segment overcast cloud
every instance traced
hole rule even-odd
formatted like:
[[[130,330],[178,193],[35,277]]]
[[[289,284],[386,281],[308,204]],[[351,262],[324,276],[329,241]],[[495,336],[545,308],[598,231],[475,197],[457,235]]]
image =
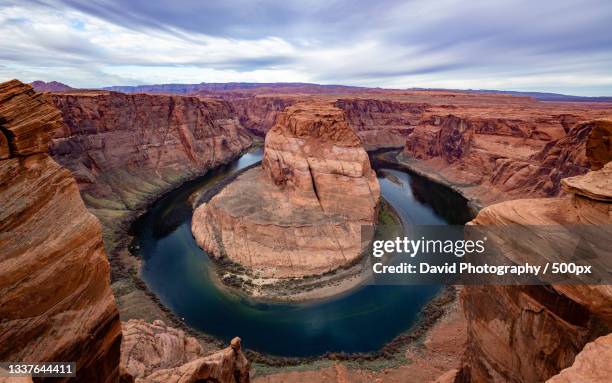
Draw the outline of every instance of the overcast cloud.
[[[228,82],[307,82],[399,88],[418,87],[475,88],[556,92],[581,95],[612,95],[612,0],[469,1],[444,0],[428,1],[285,0],[281,1],[226,0],[220,1],[181,0],[20,0],[0,0],[0,80],[18,78],[24,81],[55,80],[79,87],[168,83]]]

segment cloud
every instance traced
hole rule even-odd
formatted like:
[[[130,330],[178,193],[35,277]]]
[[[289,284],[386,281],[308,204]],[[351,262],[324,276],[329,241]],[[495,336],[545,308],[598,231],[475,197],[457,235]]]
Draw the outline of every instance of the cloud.
[[[0,78],[60,80],[66,77],[70,85],[87,87],[158,82],[301,81],[387,87],[448,87],[551,91],[589,95],[612,95],[612,2],[601,0],[486,1],[482,0],[397,1],[301,0],[270,1],[230,0],[221,2],[190,0],[128,0],[5,0],[0,6],[0,34],[11,37],[0,40]]]

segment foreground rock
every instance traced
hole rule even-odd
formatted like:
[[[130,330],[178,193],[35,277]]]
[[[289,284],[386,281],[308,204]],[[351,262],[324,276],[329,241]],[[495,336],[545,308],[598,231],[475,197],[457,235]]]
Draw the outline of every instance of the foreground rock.
[[[121,349],[121,363],[129,374],[136,378],[142,378],[149,375],[155,370],[160,369],[174,368],[193,360],[204,355],[204,351],[199,343],[195,338],[189,337],[181,330],[166,326],[164,322],[157,320],[150,324],[141,320],[131,320],[122,324],[123,338]]]
[[[96,91],[75,91],[53,94],[54,104],[61,110],[65,125],[54,131],[50,152],[59,163],[71,170],[77,180],[86,205],[101,220],[104,227],[106,243],[112,250],[116,234],[112,230],[125,230],[124,225],[139,212],[155,197],[187,180],[195,177],[218,165],[228,162],[251,144],[251,138],[239,124],[230,105],[226,102],[190,97],[138,94],[130,95],[112,92]]]
[[[228,348],[206,355],[198,341],[194,338],[186,335],[183,331],[166,326],[162,321],[157,320],[151,324],[138,320],[131,320],[123,324],[124,339],[121,348],[121,365],[129,375],[135,378],[136,382],[147,383],[151,382],[169,383],[178,382],[185,383],[190,382],[211,381],[223,383],[245,383],[249,381],[249,372],[250,364],[242,352],[239,338],[234,338]]]
[[[574,362],[571,367],[566,368],[557,375],[548,380],[547,383],[602,383],[609,382],[612,375],[612,363],[609,362],[612,360],[612,334],[601,337],[592,342],[587,344],[581,352],[576,357]]]
[[[594,367],[610,363],[606,353],[595,354],[585,349],[585,356],[576,358],[586,344],[612,330],[612,285],[555,285],[550,286],[467,286],[462,297],[468,322],[468,345],[465,355],[464,366],[456,382],[538,382],[547,380],[573,363],[577,366],[564,376],[574,376],[571,381],[585,382],[598,374],[583,367],[585,362]],[[601,169],[579,176],[561,180],[569,195],[561,198],[514,200],[490,206],[481,211],[472,224],[479,225],[495,225],[500,228],[522,226],[547,225],[589,224],[600,230],[601,238],[589,242],[595,252],[609,255],[612,218],[612,162]],[[541,238],[531,251],[518,253],[512,252],[504,253],[509,259],[518,262],[531,259],[536,261],[540,259],[539,245],[544,249],[550,243],[563,243],[569,240],[563,233],[557,231],[557,235]]]
[[[119,377],[119,358],[121,335],[119,316],[109,285],[109,265],[104,252],[99,221],[84,207],[76,182],[70,172],[57,164],[47,153],[50,133],[62,126],[61,114],[45,95],[35,93],[30,86],[15,80],[0,84],[0,142],[6,142],[0,160],[0,360],[29,362],[76,361],[78,368],[78,382],[116,382]]]
[[[267,134],[262,167],[248,170],[209,202],[196,209],[191,227],[198,244],[215,257],[226,257],[264,278],[281,278],[320,274],[351,263],[358,259],[362,250],[361,225],[374,225],[380,194],[377,179],[358,137],[348,125],[343,112],[327,103],[310,103],[291,106],[278,116],[276,126]]]

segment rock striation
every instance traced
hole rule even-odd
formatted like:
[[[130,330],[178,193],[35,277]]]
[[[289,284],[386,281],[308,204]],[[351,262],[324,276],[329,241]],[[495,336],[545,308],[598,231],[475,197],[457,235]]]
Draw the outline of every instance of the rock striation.
[[[123,323],[123,330],[124,338],[121,348],[121,364],[125,371],[134,378],[137,383],[161,382],[168,383],[210,381],[229,383],[245,383],[249,381],[249,372],[250,364],[242,352],[239,338],[234,338],[228,348],[207,355],[195,338],[186,335],[183,331],[166,326],[164,322],[157,320],[151,324],[140,320],[132,320]]]
[[[197,340],[159,321],[149,324],[139,320],[133,320],[123,324],[123,343],[121,321],[110,286],[110,270],[103,246],[100,223],[85,207],[76,182],[69,171],[56,163],[47,153],[50,137],[55,129],[64,129],[61,114],[54,106],[49,96],[35,92],[32,87],[15,80],[0,84],[0,134],[3,151],[0,162],[0,313],[0,360],[28,362],[76,361],[78,382],[134,382],[180,382],[214,381],[224,383],[249,382],[249,363],[240,348],[240,339],[236,337],[228,348],[208,355]],[[6,379],[0,381],[33,381],[28,378]]]
[[[588,362],[591,366],[607,364],[605,353],[596,356],[588,350],[602,346],[606,341],[596,341],[597,346],[586,347],[583,355],[577,357],[587,343],[610,332],[612,328],[612,285],[571,285],[545,286],[466,286],[463,291],[462,299],[468,322],[468,339],[463,369],[455,382],[528,382],[545,381],[574,363],[575,367],[560,375],[567,377],[573,376],[576,382],[589,381],[596,373],[587,372],[583,365]],[[590,242],[592,248],[599,252],[610,252],[609,238],[612,221],[612,162],[600,169],[581,176],[562,179],[561,183],[568,195],[557,198],[535,199],[521,199],[492,205],[482,210],[471,224],[476,225],[495,225],[499,228],[524,227],[535,225],[557,225],[588,224],[599,229],[601,237]],[[548,236],[544,236],[526,253],[504,253],[509,259],[517,262],[540,259],[539,245],[543,249],[551,243],[565,243],[569,240],[562,230]],[[560,377],[555,381],[565,381]]]
[[[54,107],[47,95],[35,93],[31,87],[14,80],[0,84],[0,133],[3,150],[0,161],[0,283],[0,360],[31,362],[56,361],[76,361],[78,368],[78,382],[116,382],[119,377],[119,357],[121,337],[119,314],[110,288],[109,265],[105,255],[99,221],[84,207],[77,184],[69,171],[56,163],[47,153],[50,135],[63,125],[60,112]]]
[[[287,107],[297,102],[303,101],[303,97],[287,95],[286,96],[280,95],[257,95],[249,97],[232,97],[230,101],[237,113],[240,123],[256,135],[264,137],[270,129],[274,126],[276,119],[278,113],[283,111]]]
[[[389,148],[400,148],[404,146],[407,138],[422,118],[429,105],[423,102],[403,102],[399,100],[380,98],[340,98],[334,103],[337,107],[345,111],[349,124],[356,132],[363,143],[366,150],[373,150]]]
[[[251,144],[251,137],[240,125],[231,106],[227,102],[194,97],[136,94],[131,95],[102,91],[85,91],[81,92],[66,92],[52,95],[54,102],[61,112],[65,124],[54,131],[50,152],[59,163],[71,170],[77,180],[86,205],[104,223],[106,244],[112,249],[112,229],[118,227],[122,230],[125,223],[144,208],[151,199],[185,181],[200,175],[212,168],[229,161]]]
[[[226,257],[264,278],[284,278],[320,274],[354,262],[362,255],[361,226],[375,224],[380,193],[379,185],[359,138],[349,126],[343,111],[326,102],[311,102],[293,105],[278,115],[275,126],[267,135],[261,168],[251,169],[240,176],[207,203],[197,208],[194,214],[192,230],[198,244],[215,257]]]
[[[525,197],[552,197],[562,194],[560,179],[585,173],[592,167],[593,153],[608,158],[612,153],[610,146],[610,122],[606,120],[596,120],[580,123],[570,128],[561,118],[561,126],[538,125],[535,129],[523,121],[514,121],[450,114],[446,116],[435,117],[424,126],[415,128],[408,138],[400,159],[410,163],[418,171],[431,175],[442,182],[457,188],[467,196],[477,200],[484,205],[503,200]]]

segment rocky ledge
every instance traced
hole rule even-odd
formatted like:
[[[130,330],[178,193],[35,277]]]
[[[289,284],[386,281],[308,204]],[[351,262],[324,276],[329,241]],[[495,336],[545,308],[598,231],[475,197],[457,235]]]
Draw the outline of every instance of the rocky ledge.
[[[241,338],[234,338],[229,347],[216,352],[207,354],[203,349],[197,339],[186,335],[183,331],[167,326],[162,320],[156,320],[152,324],[139,320],[131,320],[122,324],[124,337],[121,347],[121,361],[123,377],[133,377],[136,383],[147,383],[198,382],[202,381],[244,383],[249,382],[249,374],[250,364],[241,350]]]
[[[294,105],[278,115],[275,127],[267,134],[262,166],[245,172],[208,202],[195,210],[192,231],[199,245],[215,257],[226,257],[262,278],[285,278],[321,274],[355,262],[362,252],[361,225],[373,225],[376,221],[380,192],[375,173],[371,168],[368,157],[358,137],[347,123],[343,112],[329,103],[313,102]]]

